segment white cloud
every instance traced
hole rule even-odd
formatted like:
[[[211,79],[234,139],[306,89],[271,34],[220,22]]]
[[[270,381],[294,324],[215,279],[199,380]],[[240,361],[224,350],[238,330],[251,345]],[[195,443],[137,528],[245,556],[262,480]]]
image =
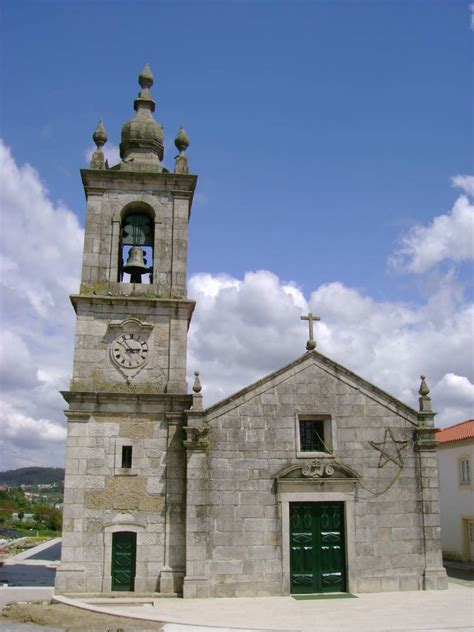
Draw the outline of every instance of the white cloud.
[[[438,424],[443,424],[447,419],[450,425],[453,420],[462,420],[474,418],[474,384],[467,377],[453,374],[454,373],[446,373],[437,384],[434,390],[436,397],[442,399],[444,404],[442,413],[436,419]]]
[[[188,362],[190,381],[194,370],[200,370],[206,406],[289,362],[304,352],[308,333],[307,324],[300,321],[300,316],[309,310],[323,318],[315,324],[315,336],[318,343],[318,350],[416,408],[420,373],[426,374],[431,387],[434,407],[439,413],[438,423],[457,423],[472,414],[467,390],[446,382],[445,374],[457,374],[464,386],[472,380],[471,325],[474,311],[472,306],[461,303],[441,286],[440,297],[433,295],[421,306],[412,306],[394,302],[378,302],[339,282],[325,284],[316,289],[307,302],[298,288],[285,284],[267,270],[248,274],[241,280],[227,276],[195,275],[190,279],[189,294],[198,301],[190,330]]]
[[[454,187],[462,189],[468,196],[474,196],[474,176],[466,175],[458,175],[451,178],[451,182]]]
[[[3,468],[29,464],[62,464],[64,448],[58,437],[64,437],[65,420],[62,411],[64,404],[58,390],[67,387],[71,371],[74,328],[74,315],[68,299],[68,293],[78,290],[83,239],[83,232],[74,213],[60,203],[54,204],[35,170],[29,165],[17,166],[8,148],[0,140],[0,206],[2,210],[2,221],[0,233],[0,308],[1,337],[0,354],[2,388],[0,396],[0,447]],[[51,452],[51,441],[56,441],[55,448]]]
[[[437,384],[437,390],[438,394],[442,394],[447,401],[452,404],[462,402],[469,404],[474,403],[474,384],[470,382],[468,378],[464,376],[460,376],[453,373],[446,373]]]
[[[191,382],[193,370],[200,370],[207,405],[291,361],[304,352],[308,333],[307,325],[299,317],[310,310],[323,318],[314,326],[319,350],[416,408],[420,373],[426,374],[432,390],[433,407],[440,413],[437,419],[440,424],[455,423],[471,416],[472,376],[471,338],[473,307],[465,303],[452,273],[437,280],[425,302],[419,305],[409,305],[398,302],[380,302],[340,282],[328,283],[315,288],[308,300],[295,282],[284,282],[270,271],[248,272],[241,280],[228,275],[198,274],[189,280],[189,295],[197,300],[197,308],[190,328],[188,364]],[[3,280],[0,284],[2,389],[0,397],[0,449],[3,468],[23,466],[29,464],[63,464],[65,421],[62,411],[65,405],[58,390],[67,388],[71,375],[75,317],[67,295],[78,290],[83,232],[74,213],[59,203],[53,203],[35,170],[29,165],[17,166],[7,148],[0,143],[0,206],[4,211],[0,237],[0,268]]]
[[[429,226],[415,225],[402,238],[399,246],[390,261],[391,266],[395,268],[418,274],[423,273],[442,261],[449,260],[457,262],[474,259],[474,207],[465,195],[461,195],[456,201],[452,209],[449,213],[435,217]],[[472,184],[467,176],[457,176],[464,179],[463,184],[460,179],[456,185],[468,189]]]
[[[27,447],[36,448],[38,443],[43,441],[55,443],[64,443],[66,436],[66,429],[62,426],[49,420],[45,419],[32,418],[19,412],[13,407],[7,404],[0,413],[0,421],[2,425],[4,436],[11,440],[13,444],[19,447]]]
[[[107,142],[102,149],[104,153],[106,159],[111,167],[121,162],[119,146],[111,142]],[[85,160],[87,161],[87,165],[89,165],[93,154],[96,150],[96,146],[90,146],[84,153]]]
[[[23,339],[17,333],[10,331],[3,325],[0,341],[0,382],[4,390],[10,386],[15,387],[22,386],[26,388],[30,388],[36,385],[37,381],[36,373],[30,351]]]

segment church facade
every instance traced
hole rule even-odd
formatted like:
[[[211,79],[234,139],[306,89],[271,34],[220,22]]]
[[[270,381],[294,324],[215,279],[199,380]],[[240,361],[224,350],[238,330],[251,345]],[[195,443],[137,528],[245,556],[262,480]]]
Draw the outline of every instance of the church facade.
[[[63,529],[62,561],[56,576],[56,591],[63,594],[114,593],[181,595],[185,597],[219,597],[435,589],[448,587],[441,559],[435,432],[428,387],[422,377],[418,412],[316,351],[312,328],[315,317],[308,315],[310,331],[306,352],[291,363],[204,411],[198,373],[190,393],[186,381],[187,332],[196,303],[187,297],[188,226],[197,178],[189,173],[186,151],[189,142],[182,128],[175,139],[179,153],[172,173],[163,167],[163,128],[154,120],[153,75],[146,65],[139,77],[141,90],[134,103],[136,116],[122,127],[121,162],[109,168],[102,149],[108,138],[101,122],[93,136],[97,146],[89,168],[81,171],[87,202],[83,265],[80,292],[70,297],[77,316],[73,373],[69,391],[62,393],[69,406]]]

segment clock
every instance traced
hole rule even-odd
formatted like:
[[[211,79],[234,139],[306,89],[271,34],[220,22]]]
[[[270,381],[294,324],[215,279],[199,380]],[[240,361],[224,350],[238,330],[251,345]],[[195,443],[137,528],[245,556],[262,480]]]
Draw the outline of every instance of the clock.
[[[121,369],[125,370],[129,369],[134,370],[139,368],[145,364],[148,358],[148,346],[146,341],[137,333],[124,333],[117,338],[111,345],[111,355],[112,359]]]

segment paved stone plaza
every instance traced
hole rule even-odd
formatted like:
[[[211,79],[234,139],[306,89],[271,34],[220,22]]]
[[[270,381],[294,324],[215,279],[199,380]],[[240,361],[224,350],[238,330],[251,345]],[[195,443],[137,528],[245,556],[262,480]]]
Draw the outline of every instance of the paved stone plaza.
[[[367,594],[362,594],[353,599],[332,599],[300,601],[289,597],[178,600],[174,599],[157,599],[154,606],[111,607],[101,606],[99,611],[132,616],[136,619],[127,629],[140,630],[139,617],[166,622],[163,632],[250,632],[254,630],[277,632],[389,632],[445,631],[470,632],[474,629],[474,594],[471,588],[450,583],[448,591],[425,591]]]
[[[94,600],[93,604],[80,600],[72,600],[58,596],[57,600],[73,605],[72,611],[76,610],[78,619],[85,621],[84,609],[126,617],[119,626],[126,632],[133,630],[137,632],[144,628],[139,621],[144,619],[164,622],[163,632],[219,632],[245,630],[290,630],[303,632],[324,630],[391,631],[437,630],[463,632],[474,629],[474,566],[467,564],[453,564],[448,566],[449,586],[447,591],[426,591],[361,594],[356,598],[309,600],[296,600],[289,597],[270,598],[185,600],[159,598],[144,600],[145,604],[137,602],[111,604],[110,600]],[[38,601],[52,599],[52,588],[49,594],[43,588],[39,588],[34,575],[30,574],[29,588],[0,588],[0,608],[13,601]],[[13,569],[31,559],[30,571],[39,567],[32,563],[42,558],[45,562],[53,558],[58,545],[54,543],[47,548],[43,545],[27,553],[11,559],[8,568]],[[0,620],[0,629],[6,632],[15,630],[25,632],[39,628],[35,626],[19,624],[5,620]],[[54,630],[65,629],[59,625]],[[117,596],[114,601],[121,602]]]

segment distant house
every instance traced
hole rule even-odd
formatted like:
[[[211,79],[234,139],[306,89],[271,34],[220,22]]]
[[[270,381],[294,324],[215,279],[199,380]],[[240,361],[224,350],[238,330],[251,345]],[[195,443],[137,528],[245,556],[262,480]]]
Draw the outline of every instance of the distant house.
[[[474,483],[473,479],[474,455],[474,418],[444,429],[436,434],[438,445],[437,452],[439,469],[440,491],[441,542],[444,556],[448,559],[468,561],[474,561]]]
[[[33,522],[35,521],[34,514],[32,513],[24,513],[24,514],[21,520],[23,522]],[[11,518],[14,522],[19,520],[19,514],[16,512],[17,513],[13,513]]]

